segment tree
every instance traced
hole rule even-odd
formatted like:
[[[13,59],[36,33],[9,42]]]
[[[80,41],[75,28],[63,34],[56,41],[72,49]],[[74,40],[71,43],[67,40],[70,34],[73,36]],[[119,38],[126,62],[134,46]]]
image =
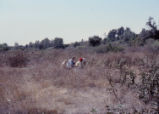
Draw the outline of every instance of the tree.
[[[56,38],[53,40],[53,44],[54,48],[64,48],[63,39],[61,38]]]
[[[19,45],[16,41],[14,45],[16,47],[18,47]]]
[[[150,30],[150,32],[149,37],[150,37],[156,40],[159,40],[159,31],[157,27],[157,25],[153,18],[151,16],[146,24],[149,28]]]
[[[90,37],[89,40],[89,45],[95,47],[95,46],[99,46],[101,44],[101,40],[103,40],[98,36],[92,36],[94,37]]]
[[[50,46],[50,40],[47,38],[46,38],[42,40],[40,44],[41,44],[41,48],[44,49],[51,47]]]
[[[108,34],[108,39],[111,41],[115,41],[117,37],[117,31],[118,30],[115,29],[111,30]]]
[[[150,17],[149,16],[148,22],[145,24],[148,25],[150,28],[150,30],[157,31],[157,26],[155,20],[154,22],[154,18]]]
[[[149,30],[143,29],[142,30],[139,35],[140,38],[145,42],[146,39],[150,38],[150,34],[151,34]]]
[[[28,46],[29,48],[33,48],[34,46],[34,45],[31,41]]]
[[[136,38],[138,36],[133,32],[132,32],[130,28],[127,27],[125,30],[124,27],[119,27],[121,28],[111,30],[108,34],[108,35],[104,40],[104,42],[111,41],[115,41],[122,40],[127,42],[128,41]]]
[[[122,37],[125,31],[124,27],[121,27],[117,29],[117,36],[118,38],[116,39],[120,40]]]
[[[10,49],[8,45],[6,44],[8,43],[2,43],[4,44],[0,44],[0,51],[8,51]]]
[[[148,39],[153,38],[151,39],[159,40],[159,31],[157,27],[157,25],[153,18],[151,17],[150,16],[147,23],[146,21],[146,25],[147,25],[149,29],[148,30],[144,29],[143,28],[139,35],[139,37],[143,38],[144,42]]]
[[[81,45],[80,42],[75,42],[74,44],[73,42],[73,47],[77,47]]]
[[[34,43],[34,48],[36,48],[40,49],[40,43],[41,42],[37,41]]]
[[[121,35],[121,39],[122,39],[126,42],[132,40],[133,40],[138,36],[133,32],[132,32],[130,28],[127,27],[126,30],[125,30],[123,35]]]
[[[117,32],[118,36],[119,36],[123,35],[125,30],[124,31],[124,27],[119,27],[121,28],[118,28]]]

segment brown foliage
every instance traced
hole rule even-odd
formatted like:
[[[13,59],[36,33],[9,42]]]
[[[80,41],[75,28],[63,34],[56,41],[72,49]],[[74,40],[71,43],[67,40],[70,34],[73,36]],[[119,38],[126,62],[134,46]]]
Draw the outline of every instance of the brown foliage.
[[[26,52],[20,51],[14,51],[16,52],[12,52],[12,53],[8,58],[8,64],[12,67],[25,67],[27,65],[28,59],[25,53]]]
[[[0,67],[0,95],[2,96],[0,99],[0,111],[9,113],[13,112],[26,113],[55,113],[90,113],[92,109],[98,113],[107,113],[105,112],[119,113],[117,112],[123,113],[127,112],[128,113],[144,113],[143,111],[151,112],[154,111],[151,103],[144,104],[143,100],[139,99],[140,94],[140,90],[144,87],[142,84],[142,77],[144,72],[147,73],[154,74],[150,71],[154,71],[156,67],[152,67],[153,63],[157,66],[159,63],[159,54],[147,50],[139,51],[135,51],[127,50],[123,52],[99,54],[90,52],[86,52],[85,50],[65,49],[67,50],[47,50],[35,51],[31,50],[27,51],[13,51],[5,53],[5,57],[0,60],[11,64],[7,64]],[[88,61],[87,65],[82,69],[74,68],[70,69],[66,69],[60,66],[62,61],[71,57],[76,55],[77,59],[80,57],[85,57]],[[17,68],[24,66],[26,68]],[[12,66],[12,61],[14,61]],[[11,67],[6,66],[10,65]],[[145,98],[147,98],[145,94]]]

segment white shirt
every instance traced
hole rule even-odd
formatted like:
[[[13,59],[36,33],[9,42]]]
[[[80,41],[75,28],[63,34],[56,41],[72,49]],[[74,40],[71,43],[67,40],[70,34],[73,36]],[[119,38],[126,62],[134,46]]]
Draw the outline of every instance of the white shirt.
[[[69,59],[66,65],[68,68],[72,68],[74,64],[72,59]]]

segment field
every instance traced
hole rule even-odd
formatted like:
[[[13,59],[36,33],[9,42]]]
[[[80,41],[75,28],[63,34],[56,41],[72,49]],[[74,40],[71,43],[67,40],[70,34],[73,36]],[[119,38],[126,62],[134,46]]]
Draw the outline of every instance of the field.
[[[146,95],[141,97],[141,92],[143,80],[143,74],[149,73],[150,69],[156,73],[154,78],[159,75],[158,69],[159,65],[159,55],[158,51],[154,51],[150,49],[142,48],[131,48],[121,52],[117,52],[115,53],[111,52],[107,53],[99,54],[85,50],[74,49],[58,50],[53,49],[20,51],[16,50],[5,52],[0,53],[0,110],[1,114],[103,114],[126,113],[154,113],[159,111],[158,105],[151,105],[155,101],[153,99],[155,95],[150,95],[147,99]],[[80,56],[87,58],[87,65],[82,69],[79,68],[67,69],[61,66],[62,61],[71,57],[75,55],[78,59]],[[152,68],[156,68],[155,70]],[[150,101],[150,97],[152,98]]]

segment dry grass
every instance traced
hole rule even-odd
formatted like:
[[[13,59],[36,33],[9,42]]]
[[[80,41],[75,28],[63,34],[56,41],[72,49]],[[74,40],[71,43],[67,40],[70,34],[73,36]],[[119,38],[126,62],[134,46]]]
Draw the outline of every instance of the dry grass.
[[[113,113],[122,112],[120,113],[127,112],[131,113],[138,112],[143,112],[149,105],[144,104],[138,97],[136,85],[141,82],[141,72],[148,68],[148,66],[154,62],[158,64],[159,54],[148,51],[136,51],[101,54],[91,53],[86,52],[82,50],[45,50],[41,51],[29,51],[23,52],[28,60],[26,64],[27,66],[21,68],[9,66],[7,57],[9,57],[16,52],[1,53],[0,56],[1,57],[0,64],[0,111],[5,114],[5,113],[18,114],[43,114],[44,111],[47,114],[95,114],[103,114],[107,112],[115,112]],[[74,68],[70,70],[61,67],[61,63],[64,59],[72,57],[72,56],[76,56],[77,58],[81,56],[87,58],[88,62],[87,66],[83,69]],[[133,84],[130,77],[131,73],[135,75],[135,80]]]

